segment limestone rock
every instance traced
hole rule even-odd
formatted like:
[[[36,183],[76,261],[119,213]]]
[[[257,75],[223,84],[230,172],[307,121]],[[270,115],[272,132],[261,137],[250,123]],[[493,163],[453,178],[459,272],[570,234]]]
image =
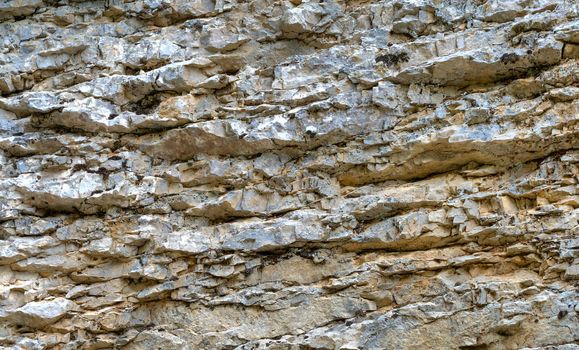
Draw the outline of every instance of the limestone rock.
[[[405,0],[381,1],[309,0],[170,0],[94,1],[0,0],[0,349],[326,349],[575,349],[578,342],[579,220],[579,10],[572,0]]]
[[[57,299],[37,302],[31,302],[13,311],[9,312],[8,321],[24,326],[35,328],[41,328],[57,321],[63,317],[69,312],[74,309],[75,305],[73,302],[64,298],[55,298]]]

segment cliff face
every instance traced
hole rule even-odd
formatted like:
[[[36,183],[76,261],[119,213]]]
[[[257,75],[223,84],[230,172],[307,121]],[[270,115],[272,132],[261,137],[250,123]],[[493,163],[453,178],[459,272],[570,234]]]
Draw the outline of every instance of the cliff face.
[[[3,0],[0,7],[0,349],[345,349],[578,349],[579,211],[579,9],[575,0],[405,0],[383,1],[147,0],[143,1]]]

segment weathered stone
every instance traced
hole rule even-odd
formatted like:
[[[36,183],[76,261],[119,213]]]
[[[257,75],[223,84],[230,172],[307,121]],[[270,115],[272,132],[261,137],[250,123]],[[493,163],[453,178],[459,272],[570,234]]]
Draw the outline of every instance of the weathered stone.
[[[64,298],[55,298],[57,299],[35,302],[31,302],[13,311],[9,311],[8,321],[20,325],[35,328],[41,328],[57,321],[63,317],[69,312],[75,308],[75,303]]]
[[[577,9],[572,0],[536,0],[474,1],[426,0],[366,1],[308,0],[145,0],[104,2],[17,0],[0,2],[0,348],[21,349],[439,349],[572,349],[577,342],[579,237],[578,147],[579,49]]]

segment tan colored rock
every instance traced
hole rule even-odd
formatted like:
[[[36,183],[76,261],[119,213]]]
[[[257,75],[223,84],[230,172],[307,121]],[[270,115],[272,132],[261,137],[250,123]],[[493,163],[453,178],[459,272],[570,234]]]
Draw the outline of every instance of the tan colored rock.
[[[576,5],[571,0],[397,1],[277,0],[146,0],[101,2],[18,0],[0,2],[0,349],[324,349],[575,349],[578,336],[579,165],[579,37]]]

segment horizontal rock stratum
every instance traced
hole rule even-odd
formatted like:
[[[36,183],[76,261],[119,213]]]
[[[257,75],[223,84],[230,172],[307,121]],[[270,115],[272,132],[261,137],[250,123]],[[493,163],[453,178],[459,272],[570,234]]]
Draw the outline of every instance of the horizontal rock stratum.
[[[163,350],[254,350],[579,349],[579,6],[576,0],[58,0],[4,0],[0,2],[0,350],[82,349]]]

